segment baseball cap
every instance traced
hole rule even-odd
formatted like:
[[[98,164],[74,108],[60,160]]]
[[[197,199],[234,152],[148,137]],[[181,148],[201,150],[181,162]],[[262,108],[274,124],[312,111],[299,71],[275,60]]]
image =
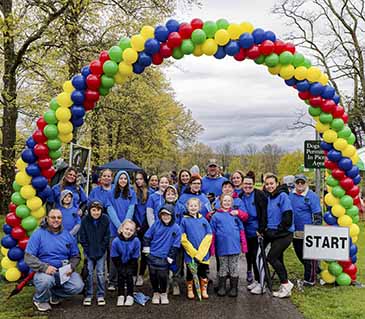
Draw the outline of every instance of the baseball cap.
[[[207,165],[207,167],[212,166],[219,166],[218,163],[217,159],[211,158],[213,159],[209,159]]]
[[[298,174],[300,175],[296,175],[294,179],[294,182],[297,182],[299,180],[304,180],[302,181],[307,182],[307,177],[303,174]]]

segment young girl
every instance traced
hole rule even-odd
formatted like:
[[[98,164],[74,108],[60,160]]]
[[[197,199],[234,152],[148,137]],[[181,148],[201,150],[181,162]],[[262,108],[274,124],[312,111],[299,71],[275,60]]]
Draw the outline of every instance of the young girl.
[[[182,169],[179,173],[178,177],[178,181],[175,187],[177,190],[179,195],[180,195],[185,192],[185,191],[189,186],[189,182],[191,177],[191,173],[187,170],[186,169]]]
[[[159,179],[157,175],[151,175],[148,180],[149,191],[150,193],[151,194],[159,190]]]
[[[148,261],[151,284],[152,284],[153,292],[152,304],[169,304],[167,290],[169,267],[174,261],[178,250],[180,246],[181,236],[180,228],[174,221],[174,208],[169,204],[165,204],[160,210],[158,215],[159,219],[155,221],[153,225],[149,228],[144,237],[143,252],[148,254]]]
[[[220,200],[221,206],[212,217],[211,224],[213,236],[211,248],[212,256],[216,253],[219,259],[218,286],[217,296],[226,296],[226,280],[229,275],[230,279],[230,287],[229,296],[233,297],[237,297],[238,291],[238,281],[239,273],[238,269],[240,252],[247,253],[247,245],[243,225],[238,216],[232,215],[233,197],[227,194],[222,194]]]
[[[117,306],[132,306],[134,302],[133,293],[133,277],[138,267],[138,259],[140,255],[141,247],[140,239],[135,235],[136,229],[136,225],[132,220],[126,219],[121,225],[118,230],[118,236],[113,240],[111,248],[111,258],[117,270],[118,276],[118,293]],[[125,298],[125,284],[127,287],[127,295]]]
[[[163,206],[164,202],[163,194],[166,189],[169,185],[169,178],[166,176],[162,176],[159,181],[159,187],[158,191],[155,192],[150,195],[147,202],[147,207],[146,211],[148,226],[151,227],[154,222],[158,219],[158,215],[159,209]]]
[[[80,216],[78,214],[78,208],[73,205],[73,193],[69,190],[66,189],[61,192],[60,197],[60,209],[62,213],[62,224],[65,229],[70,232],[71,235],[76,237],[78,232],[80,228],[81,220]]]
[[[106,207],[108,195],[110,191],[111,193],[112,187],[112,171],[109,169],[103,169],[100,173],[100,185],[93,188],[89,195],[88,199],[88,203],[90,203],[97,200],[98,201],[102,203],[104,207]]]
[[[193,276],[189,268],[188,264],[195,260],[198,265],[198,275],[200,279],[201,294],[203,299],[208,299],[207,289],[208,283],[207,273],[210,256],[209,250],[212,240],[212,230],[207,220],[199,213],[201,206],[199,199],[195,198],[192,198],[187,201],[187,213],[184,217],[181,223],[182,238],[181,243],[184,249],[184,259],[187,266],[186,284],[187,288],[187,295],[188,299],[195,299],[193,288]]]

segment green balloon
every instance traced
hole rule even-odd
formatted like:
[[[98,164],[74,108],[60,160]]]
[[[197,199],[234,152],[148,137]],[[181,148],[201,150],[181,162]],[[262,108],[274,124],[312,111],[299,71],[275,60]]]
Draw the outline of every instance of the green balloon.
[[[16,211],[16,216],[17,216],[23,219],[29,216],[31,211],[30,210],[27,206],[23,204],[24,205],[21,205],[17,206]]]
[[[308,109],[309,114],[312,116],[318,116],[322,113],[321,108],[317,107],[313,107],[311,105]]]
[[[311,61],[309,59],[305,58],[302,66],[307,67],[305,68],[310,68],[312,65]]]
[[[56,125],[52,124],[47,124],[49,125],[45,126],[44,131],[43,131],[45,136],[49,139],[53,139],[57,138],[58,134],[58,129]]]
[[[331,187],[334,187],[339,185],[339,183],[337,179],[336,179],[331,175],[329,176],[328,176],[326,180],[326,184]]]
[[[57,124],[58,122],[57,117],[56,119],[56,114],[54,110],[47,110],[49,111],[45,112],[43,116],[45,121],[48,123],[46,124]]]
[[[203,26],[203,29],[206,34],[207,38],[214,38],[214,36],[217,30],[217,26],[215,22],[213,21],[206,21]]]
[[[358,215],[353,217],[352,218],[352,222],[356,224],[360,223],[359,222],[359,216]]]
[[[37,220],[33,216],[29,216],[21,220],[21,226],[27,231],[33,231],[37,226]]]
[[[300,53],[295,53],[293,57],[292,63],[294,67],[297,67],[302,66],[305,60],[304,55]]]
[[[184,55],[181,49],[182,48],[176,47],[178,48],[174,48],[172,56],[176,59],[178,60],[182,58],[183,58]]]
[[[331,262],[328,267],[328,271],[334,276],[339,276],[342,272],[343,271],[341,265],[340,265],[336,262]]]
[[[336,283],[341,286],[348,286],[350,285],[352,281],[350,276],[347,273],[343,272],[344,273],[340,273],[336,279]]]
[[[51,150],[49,153],[49,155],[52,160],[56,160],[62,156],[62,154],[61,150],[57,149],[59,150]]]
[[[56,98],[52,98],[50,102],[50,106],[51,110],[56,111],[58,109],[59,105],[56,100]],[[49,124],[56,124],[54,123],[50,123],[46,122]]]
[[[338,186],[333,187],[332,192],[334,196],[338,198],[342,198],[346,193],[346,192],[342,187],[338,185]]]
[[[326,124],[331,123],[333,119],[333,118],[332,114],[324,112],[322,112],[319,117],[321,123]]]
[[[31,237],[32,233],[33,235],[34,230],[30,231],[27,231],[27,236],[30,237]]]
[[[220,19],[216,21],[217,29],[227,29],[229,25],[229,24],[228,20],[224,19]]]
[[[19,205],[25,204],[26,202],[26,200],[21,196],[19,192],[14,192],[11,197],[11,201],[18,206]]]
[[[1,272],[0,273],[3,278],[5,278],[7,270],[8,269],[2,268],[1,267]]]
[[[115,83],[114,78],[110,77],[106,75],[102,75],[101,78],[101,86],[105,88],[105,89],[109,89],[113,87],[114,83]]]
[[[352,145],[355,143],[356,139],[356,138],[355,136],[352,132],[348,138],[347,137],[347,142]]]
[[[269,55],[265,58],[265,64],[269,67],[274,67],[279,64],[279,56],[277,54],[273,53]]]
[[[204,31],[200,29],[197,29],[192,32],[191,39],[194,44],[203,44],[207,37],[205,32]]]
[[[120,63],[118,62],[122,61],[122,49],[118,46],[112,46],[108,51],[110,59],[114,61],[115,62]]]
[[[359,215],[359,210],[357,206],[354,205],[350,207],[351,208],[346,209],[346,214],[353,218],[354,218],[354,217]]]
[[[21,188],[21,185],[20,185],[15,181],[14,180],[12,186],[14,191],[17,192],[19,192]]]
[[[256,62],[254,63],[261,65],[259,64],[263,64],[265,61],[265,55],[261,55],[253,61]]]
[[[181,46],[182,53],[187,55],[192,54],[195,48],[193,41],[189,39],[184,39]]]
[[[100,95],[105,96],[110,92],[110,89],[108,88],[106,88],[102,86],[100,88],[99,86],[99,91]]]
[[[340,204],[345,208],[348,209],[346,208],[351,208],[353,205],[353,201],[352,197],[348,195],[344,195],[340,200]]]
[[[57,138],[53,139],[49,139],[47,142],[47,145],[50,150],[53,151],[57,150],[62,146],[62,142]]]
[[[350,128],[347,126],[346,126],[338,132],[338,137],[346,139],[350,136],[352,132]]]
[[[105,61],[103,65],[103,70],[104,72],[107,76],[112,77],[118,72],[118,66],[116,62],[111,60],[107,60],[109,61]]]
[[[131,48],[131,44],[130,39],[126,37],[122,37],[119,41],[118,45],[122,50],[123,51],[127,48]]]
[[[303,101],[305,102],[304,103],[308,105],[310,105],[309,100],[307,99]]]
[[[293,55],[292,53],[288,51],[285,51],[280,54],[279,59],[281,65],[288,65],[292,63],[293,59]]]
[[[333,120],[330,125],[332,129],[333,129],[338,132],[342,130],[344,127],[344,121],[342,119],[337,118],[333,119]]]

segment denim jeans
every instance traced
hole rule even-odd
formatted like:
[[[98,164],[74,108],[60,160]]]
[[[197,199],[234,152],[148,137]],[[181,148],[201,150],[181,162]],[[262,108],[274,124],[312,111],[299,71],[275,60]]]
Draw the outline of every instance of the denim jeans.
[[[81,293],[84,287],[84,284],[79,274],[75,272],[73,272],[69,280],[62,285],[57,285],[55,276],[51,275],[41,272],[36,272],[33,281],[35,288],[35,293],[33,299],[36,302],[49,302],[50,297],[59,298],[66,298]]]
[[[97,260],[93,260],[89,258],[87,258],[87,264],[88,274],[86,284],[87,285],[86,294],[87,297],[92,297],[93,295],[93,282],[94,268],[96,271],[97,287],[96,296],[99,297],[104,297],[105,293],[105,254],[104,256]]]

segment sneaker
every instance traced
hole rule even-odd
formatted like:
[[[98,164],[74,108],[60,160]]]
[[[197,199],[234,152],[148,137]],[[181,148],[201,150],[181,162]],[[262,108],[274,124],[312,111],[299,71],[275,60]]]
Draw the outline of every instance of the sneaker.
[[[303,286],[306,287],[311,287],[315,286],[316,283],[315,282],[311,282],[309,281],[303,280]]]
[[[279,290],[277,291],[273,291],[272,295],[275,297],[278,297],[279,294],[282,293],[283,289],[283,285],[282,284],[279,286]]]
[[[117,306],[124,306],[124,302],[125,298],[122,294],[121,296],[118,296],[117,302]]]
[[[124,306],[132,306],[134,303],[134,298],[131,296],[127,296],[125,301]]]
[[[168,294],[166,293],[161,293],[160,295],[161,303],[162,305],[166,305],[169,304]]]
[[[247,271],[247,275],[246,280],[249,284],[253,283],[254,280],[252,271]]]
[[[105,299],[103,298],[105,297],[98,297],[97,300],[97,305],[100,306],[104,306],[106,303]]]
[[[55,297],[53,296],[51,296],[50,299],[49,303],[52,305],[56,305],[60,304],[61,301]]]
[[[173,290],[172,292],[173,296],[179,296],[180,294],[180,288],[178,284],[179,283],[174,283],[173,286]]]
[[[34,301],[33,303],[37,310],[41,312],[46,312],[51,310],[52,309],[50,304],[47,302],[38,302]]]
[[[142,275],[138,275],[137,278],[136,282],[136,286],[139,287],[143,286],[144,280],[143,276]]]
[[[154,304],[160,304],[160,294],[158,293],[153,293],[153,295],[151,303]]]
[[[266,291],[266,287],[263,287],[263,290],[262,287],[258,282],[257,285],[251,290],[249,291],[253,294],[260,295],[265,293]]]
[[[115,285],[111,284],[109,284],[107,290],[110,291],[115,291],[116,290]]]
[[[85,297],[83,301],[83,305],[86,306],[91,306],[92,304],[92,298],[90,297]]]
[[[279,291],[274,294],[273,292],[273,297],[284,298],[291,296],[291,290],[292,290],[294,285],[289,281],[286,284],[282,284]]]
[[[251,290],[253,289],[258,285],[260,284],[256,281],[254,281],[246,287],[248,288],[246,289]]]

